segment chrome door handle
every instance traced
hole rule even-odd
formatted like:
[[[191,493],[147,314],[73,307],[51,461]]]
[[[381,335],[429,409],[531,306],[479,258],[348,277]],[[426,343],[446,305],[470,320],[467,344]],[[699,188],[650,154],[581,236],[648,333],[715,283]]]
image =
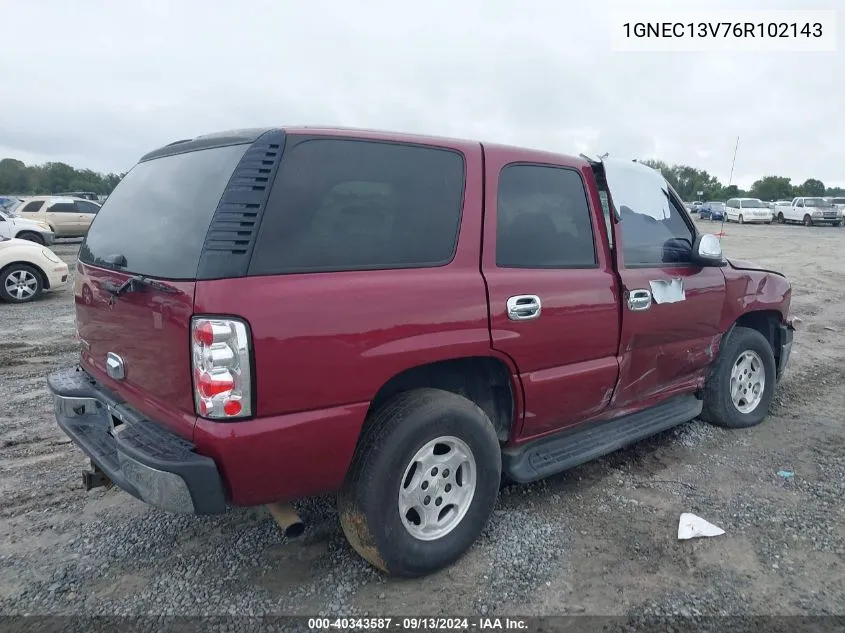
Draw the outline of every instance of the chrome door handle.
[[[652,297],[650,290],[640,289],[637,290],[633,290],[628,292],[627,302],[628,306],[631,311],[640,311],[648,309],[651,305]]]
[[[508,318],[513,321],[521,321],[534,319],[540,316],[541,310],[541,301],[539,297],[535,295],[519,295],[508,298],[507,303],[507,310]]]

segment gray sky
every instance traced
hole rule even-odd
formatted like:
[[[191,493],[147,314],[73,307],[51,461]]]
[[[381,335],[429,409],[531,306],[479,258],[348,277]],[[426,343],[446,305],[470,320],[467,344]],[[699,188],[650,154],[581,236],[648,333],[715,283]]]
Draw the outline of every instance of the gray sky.
[[[3,22],[0,65],[0,157],[16,157],[28,163],[57,160],[102,171],[126,171],[144,152],[171,141],[222,129],[260,125],[327,124],[373,127],[474,138],[573,153],[610,151],[616,157],[656,158],[703,167],[727,183],[736,136],[741,137],[734,182],[744,187],[767,173],[788,176],[798,183],[812,176],[830,185],[845,186],[845,9],[838,10],[838,51],[819,53],[627,53],[610,51],[609,15],[616,9],[673,7],[674,2],[555,0],[351,0],[243,0],[147,0],[140,2],[105,0],[0,0]],[[684,0],[684,8],[802,8],[802,0],[737,0],[733,2]],[[812,9],[837,8],[842,0],[814,0]]]

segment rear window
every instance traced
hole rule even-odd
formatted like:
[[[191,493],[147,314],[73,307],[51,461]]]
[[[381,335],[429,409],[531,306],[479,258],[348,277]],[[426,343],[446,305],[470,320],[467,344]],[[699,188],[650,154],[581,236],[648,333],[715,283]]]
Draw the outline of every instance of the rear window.
[[[79,260],[87,263],[147,276],[171,279],[194,279],[208,228],[219,201],[230,177],[247,148],[247,144],[199,150],[160,158],[138,164],[124,177],[97,213],[80,252]],[[114,265],[121,255],[125,260],[125,266]]]
[[[253,275],[426,267],[443,265],[451,261],[456,246],[464,189],[464,164],[462,155],[451,150],[386,142],[332,139],[304,139],[292,147],[289,140],[262,223],[249,273]]]

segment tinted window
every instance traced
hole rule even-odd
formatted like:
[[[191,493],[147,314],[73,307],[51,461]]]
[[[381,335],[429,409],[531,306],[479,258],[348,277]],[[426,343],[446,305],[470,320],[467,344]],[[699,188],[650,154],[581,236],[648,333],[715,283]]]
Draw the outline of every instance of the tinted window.
[[[80,213],[76,207],[71,201],[67,203],[57,203],[52,205],[48,207],[47,211],[50,213]]]
[[[500,175],[498,192],[496,262],[498,266],[508,268],[581,268],[596,266],[596,255],[589,209],[582,180],[579,173],[573,170],[543,166],[511,165],[504,168]]]
[[[286,148],[261,227],[250,269],[252,275],[341,270],[385,269],[444,265],[452,259],[457,240],[464,187],[464,168],[462,155],[452,151],[409,145],[352,140],[310,139]]]
[[[84,213],[96,214],[100,208],[91,202],[80,200],[75,202],[77,208],[79,212]]]
[[[691,262],[693,234],[688,215],[670,193],[670,187],[660,173],[637,163],[615,161],[604,166],[611,193],[620,215],[619,225],[625,266],[650,266],[664,264],[679,264]]]
[[[21,208],[20,212],[36,212],[40,210],[44,203],[44,201],[33,201],[28,203],[23,207]]]
[[[155,277],[175,279],[195,279],[202,248],[211,219],[229,179],[248,146],[247,144],[200,150],[160,158],[137,164],[122,180],[97,214],[80,251],[80,261],[108,267],[120,254],[126,259],[125,271]]]

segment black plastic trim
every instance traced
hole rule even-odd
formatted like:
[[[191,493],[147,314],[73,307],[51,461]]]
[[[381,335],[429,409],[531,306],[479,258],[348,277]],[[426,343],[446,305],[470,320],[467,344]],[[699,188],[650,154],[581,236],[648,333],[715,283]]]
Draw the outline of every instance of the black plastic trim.
[[[247,128],[249,129],[230,130],[201,136],[191,139],[175,141],[145,154],[138,162],[143,162],[163,157],[203,149],[241,144],[252,143],[270,129],[268,128]]]
[[[617,450],[635,442],[693,419],[702,412],[703,402],[692,395],[681,395],[642,411],[600,422],[593,422],[502,451],[503,472],[518,483],[528,483],[577,466]]]
[[[246,276],[261,223],[285,147],[286,135],[283,130],[272,130],[264,133],[253,142],[235,169],[223,193],[210,223],[201,253],[196,276],[196,280],[206,280]]]

